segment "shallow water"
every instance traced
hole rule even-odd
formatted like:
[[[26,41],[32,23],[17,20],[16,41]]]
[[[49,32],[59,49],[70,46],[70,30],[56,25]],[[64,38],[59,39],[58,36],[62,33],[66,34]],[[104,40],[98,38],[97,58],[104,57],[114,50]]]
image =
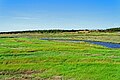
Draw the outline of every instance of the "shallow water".
[[[88,42],[94,44],[100,45],[110,48],[120,48],[120,44],[116,43],[104,42],[93,41],[85,40],[85,42]]]
[[[105,42],[94,41],[88,40],[75,40],[63,39],[57,39],[47,38],[43,38],[40,40],[52,40],[61,41],[74,42],[74,43],[83,41],[86,42],[93,44],[95,44],[103,46],[110,48],[120,48],[120,44],[119,43],[115,43]]]

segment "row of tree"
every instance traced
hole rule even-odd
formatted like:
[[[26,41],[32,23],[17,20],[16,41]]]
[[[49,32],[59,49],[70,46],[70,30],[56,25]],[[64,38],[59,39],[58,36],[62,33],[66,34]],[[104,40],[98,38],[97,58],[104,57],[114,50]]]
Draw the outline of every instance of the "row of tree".
[[[112,28],[104,30],[99,29],[97,30],[87,30],[89,29],[81,30],[33,30],[23,31],[19,31],[5,32],[0,32],[0,34],[12,34],[25,33],[56,33],[69,32],[80,32],[84,31],[85,33],[85,31],[90,32],[116,32],[120,31],[120,27],[118,28]]]
[[[17,31],[5,32],[0,32],[0,34],[12,34],[25,33],[56,33],[69,32],[76,32],[81,30],[29,30],[27,31]]]
[[[106,29],[106,31],[117,32],[119,32],[120,31],[120,27],[118,28],[114,28]]]

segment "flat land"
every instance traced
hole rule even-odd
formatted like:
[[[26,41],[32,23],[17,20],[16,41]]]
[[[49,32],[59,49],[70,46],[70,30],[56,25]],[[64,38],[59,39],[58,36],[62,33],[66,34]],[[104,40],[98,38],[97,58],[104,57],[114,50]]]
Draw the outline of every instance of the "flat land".
[[[0,80],[51,80],[120,80],[120,49],[113,49],[109,48],[84,42],[74,43],[69,42],[49,41],[40,40],[40,38],[52,38],[69,39],[86,40],[103,41],[107,42],[120,43],[120,33],[116,32],[117,33],[106,33],[100,32],[102,33],[97,32],[87,33],[82,33],[76,32],[78,33],[48,33],[40,34],[42,33],[37,33],[11,34],[0,34]]]

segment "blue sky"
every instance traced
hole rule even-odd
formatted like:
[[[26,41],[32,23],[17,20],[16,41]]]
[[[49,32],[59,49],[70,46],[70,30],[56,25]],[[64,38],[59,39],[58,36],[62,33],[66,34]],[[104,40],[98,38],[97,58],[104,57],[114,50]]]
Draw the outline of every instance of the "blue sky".
[[[4,31],[27,30],[48,29],[103,29],[107,28],[116,27],[120,26],[120,0],[0,0],[0,31]]]

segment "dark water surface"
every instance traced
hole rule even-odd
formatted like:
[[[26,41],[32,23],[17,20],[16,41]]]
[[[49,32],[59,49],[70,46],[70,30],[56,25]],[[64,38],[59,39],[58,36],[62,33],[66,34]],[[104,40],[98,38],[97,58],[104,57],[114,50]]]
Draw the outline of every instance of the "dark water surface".
[[[74,43],[83,41],[86,42],[99,45],[104,46],[110,48],[120,48],[120,44],[118,43],[105,42],[94,41],[88,40],[76,40],[64,39],[57,39],[47,38],[43,38],[40,40],[52,40],[61,41],[74,42]]]

